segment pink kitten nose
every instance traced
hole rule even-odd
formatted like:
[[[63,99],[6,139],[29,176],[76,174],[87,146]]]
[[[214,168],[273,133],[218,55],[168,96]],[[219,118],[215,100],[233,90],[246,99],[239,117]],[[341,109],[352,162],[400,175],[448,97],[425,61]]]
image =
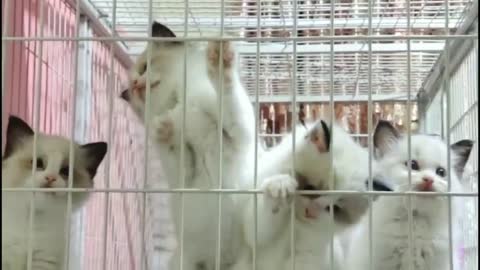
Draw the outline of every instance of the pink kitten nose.
[[[427,185],[432,185],[434,181],[431,177],[423,177],[422,179],[426,186]]]
[[[46,176],[45,178],[47,182],[47,184],[50,184],[56,181],[56,176],[54,176],[48,175],[50,176]]]

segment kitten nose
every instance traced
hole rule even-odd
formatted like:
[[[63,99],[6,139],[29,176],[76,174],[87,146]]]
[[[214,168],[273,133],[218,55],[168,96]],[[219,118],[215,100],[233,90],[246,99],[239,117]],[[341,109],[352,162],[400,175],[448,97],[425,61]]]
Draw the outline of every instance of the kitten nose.
[[[49,175],[45,177],[46,180],[48,184],[50,184],[56,181],[56,177],[51,175]]]
[[[423,181],[426,185],[432,185],[434,181],[431,177],[425,176],[427,177],[423,177],[422,179]]]
[[[120,97],[126,101],[129,101],[130,99],[130,97],[128,89],[126,89],[121,93]]]

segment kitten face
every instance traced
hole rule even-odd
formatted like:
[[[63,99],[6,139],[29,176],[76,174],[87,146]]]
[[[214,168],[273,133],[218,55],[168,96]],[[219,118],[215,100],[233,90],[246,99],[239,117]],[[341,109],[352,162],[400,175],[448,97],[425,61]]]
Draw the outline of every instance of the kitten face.
[[[448,182],[447,175],[449,169],[451,173],[452,188],[460,187],[459,178],[463,172],[463,169],[470,154],[474,142],[467,140],[461,141],[451,146],[451,167],[448,167],[447,156],[448,147],[438,136],[424,135],[412,135],[411,140],[411,158],[409,161],[408,152],[408,141],[406,137],[402,137],[391,124],[385,121],[380,121],[375,130],[374,141],[375,145],[381,157],[379,161],[379,165],[382,175],[393,182],[397,191],[444,192],[448,192]],[[415,199],[421,200],[425,204],[436,203],[431,201],[441,199],[443,197],[425,196],[419,196]],[[408,173],[410,167],[411,171],[411,182],[412,186],[409,185],[409,178]]]
[[[166,42],[157,41],[149,43],[143,52],[138,58],[130,73],[130,87],[121,93],[121,98],[128,102],[138,117],[143,120],[145,112],[147,73],[150,77],[150,100],[152,100],[150,108],[151,115],[157,115],[162,113],[172,107],[171,105],[175,100],[176,77],[179,64],[183,58],[183,48],[181,42]],[[152,37],[175,37],[175,35],[169,28],[155,21],[152,25]],[[149,72],[147,72],[148,55],[149,47],[151,52],[151,56]]]
[[[37,134],[37,156],[35,172],[32,176],[32,167],[34,164],[32,157],[33,149],[33,130],[22,120],[11,115],[7,129],[7,137],[6,148],[2,163],[2,169],[3,185],[7,187],[42,188],[64,188],[68,187],[69,168],[69,153],[70,141],[62,137]],[[93,188],[93,178],[95,175],[98,167],[106,153],[107,149],[107,143],[101,142],[83,145],[79,145],[75,144],[75,159],[73,173],[73,187],[84,188]],[[67,193],[63,192],[39,192],[35,195],[39,197],[44,201],[52,201],[59,200],[66,197]],[[83,202],[86,198],[86,194],[82,192],[72,194],[75,204]]]
[[[332,190],[339,190],[362,191],[366,190],[369,177],[368,162],[368,152],[360,146],[344,131],[340,127],[334,126],[333,133],[325,122],[321,121],[311,129],[305,138],[308,146],[303,151],[303,158],[307,152],[310,160],[301,159],[297,171],[298,190],[330,190],[329,181],[332,174],[334,178]],[[335,223],[340,227],[345,227],[357,223],[366,211],[368,207],[368,197],[360,195],[338,195],[332,196],[302,195],[296,197],[296,215],[301,220],[311,222],[319,222],[324,217],[330,217],[330,204],[333,204],[333,214]],[[374,178],[373,183],[374,190],[389,190],[388,186],[381,181]],[[331,155],[333,155],[333,168],[329,168]],[[372,165],[374,176],[376,165],[374,160]],[[312,169],[305,168],[313,168],[319,170],[312,174]]]

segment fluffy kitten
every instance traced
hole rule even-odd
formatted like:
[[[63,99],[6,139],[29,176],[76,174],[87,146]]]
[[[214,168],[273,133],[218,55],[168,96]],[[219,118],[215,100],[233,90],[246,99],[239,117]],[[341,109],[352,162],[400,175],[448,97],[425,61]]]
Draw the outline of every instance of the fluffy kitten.
[[[185,87],[186,94],[185,153],[187,158],[184,169],[186,170],[185,184],[187,188],[220,188],[218,175],[220,160],[222,161],[223,184],[222,188],[238,188],[239,179],[249,178],[253,166],[254,132],[253,126],[254,120],[253,108],[239,79],[235,50],[230,42],[223,42],[223,58],[219,59],[221,46],[219,42],[212,41],[207,43],[157,42],[152,43],[151,78],[151,119],[147,119],[150,123],[153,140],[160,151],[162,164],[167,174],[170,188],[181,188],[178,178],[178,161],[184,96],[183,91]],[[218,198],[211,194],[184,194],[184,246],[183,269],[213,269],[215,264],[217,230]],[[131,89],[124,91],[122,96],[142,119],[145,108],[145,92],[147,48],[137,61],[133,72]],[[233,200],[231,196],[224,196],[222,214],[222,265],[232,263],[234,254],[233,248],[232,217]],[[173,195],[171,200],[173,217],[179,236],[180,224],[180,195]],[[155,22],[152,26],[153,36],[160,37],[175,37],[174,33],[164,25]],[[223,96],[223,138],[219,138],[218,127],[220,121],[217,102]],[[179,252],[177,248],[171,261],[170,269],[179,269]],[[223,144],[222,158],[218,156],[220,140]],[[184,60],[186,56],[186,85],[185,80]],[[223,69],[219,70],[219,60],[223,61]],[[223,76],[223,84],[219,84],[218,79]]]
[[[32,177],[32,166],[33,140],[34,132],[24,121],[14,116],[10,116],[7,130],[5,151],[2,162],[2,187],[15,188],[64,188],[68,186],[70,140],[66,138],[42,134],[37,135],[37,157],[35,173]],[[32,269],[51,270],[63,269],[66,224],[67,192],[36,192],[34,196],[34,212],[32,248]],[[2,192],[2,269],[19,270],[27,269],[28,239],[31,192]],[[107,151],[107,144],[102,142],[81,145],[75,144],[75,153],[73,187],[86,188],[92,188],[95,174]],[[72,196],[72,211],[78,210],[88,198],[88,194],[83,192],[74,192]]]
[[[340,269],[343,258],[343,252],[338,236],[345,228],[357,223],[368,207],[368,198],[361,195],[341,195],[329,196],[307,195],[294,195],[295,190],[329,190],[330,175],[334,177],[333,189],[362,191],[366,189],[366,182],[369,178],[368,161],[368,152],[353,141],[349,134],[336,125],[330,130],[324,121],[319,121],[313,128],[307,131],[303,128],[298,128],[296,132],[295,153],[292,153],[292,142],[291,137],[284,138],[281,144],[265,154],[261,161],[259,176],[261,187],[265,194],[258,199],[257,269],[266,270],[288,269],[292,268],[291,247],[291,209],[289,202],[294,196],[295,202],[295,269],[330,269],[330,253],[332,234],[333,234],[334,269]],[[248,248],[243,250],[234,268],[236,270],[251,269],[254,229],[255,229],[253,198],[249,203],[243,217],[244,231]],[[387,188],[380,182],[375,180],[375,188]],[[291,176],[292,166],[292,159],[295,159],[295,174]],[[331,203],[333,207],[333,223],[329,211]],[[329,162],[333,154],[333,168]]]
[[[375,129],[374,142],[380,156],[378,165],[382,176],[391,181],[395,191],[448,192],[447,170],[451,171],[450,181],[453,192],[461,191],[461,185],[459,181],[473,144],[470,140],[459,141],[450,147],[452,158],[451,168],[447,168],[447,151],[448,147],[438,136],[422,135],[411,135],[411,161],[408,160],[407,138],[400,135],[389,122],[380,121]],[[361,227],[355,236],[347,269],[404,270],[409,270],[410,255],[408,240],[409,225],[408,221],[409,207],[407,196],[384,196],[374,203],[372,215],[373,229],[373,266],[369,268],[369,231],[367,218],[361,223]],[[448,218],[448,198],[444,196],[411,196],[411,209],[413,236],[412,241],[413,269],[418,270],[449,269]],[[457,214],[459,198],[452,198],[453,214]],[[409,188],[408,171],[409,166],[411,170],[411,178],[412,186]],[[458,256],[454,249],[454,259]],[[451,217],[453,221],[458,219]]]

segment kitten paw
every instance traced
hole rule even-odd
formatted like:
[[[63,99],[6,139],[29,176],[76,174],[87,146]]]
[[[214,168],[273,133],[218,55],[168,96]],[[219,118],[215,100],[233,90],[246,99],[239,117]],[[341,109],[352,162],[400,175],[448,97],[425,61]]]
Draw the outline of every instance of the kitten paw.
[[[277,213],[282,206],[289,205],[293,197],[298,185],[295,179],[289,175],[285,174],[277,175],[266,179],[262,186],[262,189],[267,198],[272,202],[272,212]]]
[[[235,56],[234,48],[230,42],[224,42],[222,47],[222,42],[218,41],[213,41],[208,44],[207,56],[208,60],[208,72],[211,79],[215,84],[218,84],[220,77],[221,72],[223,72],[223,76],[224,84],[228,85],[232,82],[231,74],[232,68],[234,64]],[[222,56],[223,68],[224,69],[220,70],[220,53],[222,49]]]
[[[173,120],[167,112],[167,115],[157,116],[153,118],[153,124],[152,122],[153,128],[153,137],[158,143],[165,144],[171,144],[173,143],[174,133],[174,124]]]

